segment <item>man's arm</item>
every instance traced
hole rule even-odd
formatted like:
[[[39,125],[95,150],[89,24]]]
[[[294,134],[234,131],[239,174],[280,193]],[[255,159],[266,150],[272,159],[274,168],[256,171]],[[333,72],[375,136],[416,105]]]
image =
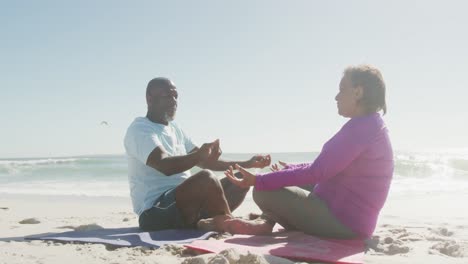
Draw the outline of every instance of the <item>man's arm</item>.
[[[209,162],[202,162],[196,165],[198,166],[205,169],[209,169],[215,171],[223,171],[227,170],[230,166],[234,167],[236,163],[245,168],[250,168],[254,167],[248,162],[250,161],[227,161],[220,159],[217,160]]]
[[[230,166],[234,167],[237,164],[245,168],[262,168],[269,165],[271,163],[271,159],[269,155],[265,156],[259,155],[254,155],[251,159],[244,161],[227,161],[220,159],[211,160],[209,159],[200,162],[196,165],[205,169],[209,169],[215,171],[223,171],[227,170]],[[190,153],[194,153],[200,149],[195,147]],[[222,153],[218,153],[219,156]]]
[[[170,156],[162,147],[157,147],[152,151],[148,157],[146,165],[151,167],[161,172],[167,176],[183,172],[190,169],[206,159],[210,156],[211,152],[211,144],[204,144],[201,148],[197,148],[196,151],[191,151],[188,155],[174,156]]]

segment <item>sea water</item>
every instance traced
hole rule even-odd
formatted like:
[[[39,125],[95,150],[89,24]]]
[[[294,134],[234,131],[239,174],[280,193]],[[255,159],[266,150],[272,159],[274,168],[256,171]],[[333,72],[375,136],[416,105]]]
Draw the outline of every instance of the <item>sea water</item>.
[[[87,196],[96,197],[129,197],[129,191],[127,173],[127,160],[125,155],[106,155],[104,156],[88,156],[44,158],[0,159],[0,194],[57,195]],[[454,152],[396,152],[394,157],[395,161],[395,172],[390,192],[392,196],[404,195],[424,195],[434,193],[462,193],[468,191],[468,152],[464,151]],[[318,152],[311,153],[271,153],[273,162],[282,161],[290,163],[312,162],[317,156]],[[226,160],[248,160],[254,153],[234,154],[227,153],[221,157]],[[254,172],[266,172],[270,170],[266,168],[261,170],[258,169]],[[223,172],[216,172],[219,177],[223,177]],[[197,168],[191,171],[196,172]],[[246,199],[251,200],[251,196]]]

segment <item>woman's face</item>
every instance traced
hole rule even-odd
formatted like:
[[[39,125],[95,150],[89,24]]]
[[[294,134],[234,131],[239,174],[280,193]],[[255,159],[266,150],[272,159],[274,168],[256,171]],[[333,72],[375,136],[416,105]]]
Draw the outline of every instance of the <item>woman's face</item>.
[[[340,116],[351,118],[360,115],[362,111],[359,101],[362,97],[362,87],[353,87],[350,79],[345,75],[341,80],[339,86],[339,91],[335,98],[337,102],[338,112]]]

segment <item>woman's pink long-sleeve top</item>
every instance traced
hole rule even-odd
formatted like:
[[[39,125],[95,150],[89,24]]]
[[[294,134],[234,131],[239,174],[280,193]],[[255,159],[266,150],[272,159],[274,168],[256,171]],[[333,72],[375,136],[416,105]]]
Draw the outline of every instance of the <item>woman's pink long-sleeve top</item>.
[[[370,115],[350,119],[324,146],[319,155],[314,162],[288,167],[280,171],[257,175],[255,187],[258,190],[273,190],[288,186],[298,186],[312,184],[316,184],[313,193],[325,202],[338,220],[362,237],[370,237],[375,229],[379,213],[385,203],[389,190],[394,168],[393,153],[387,129],[379,113],[374,113]]]

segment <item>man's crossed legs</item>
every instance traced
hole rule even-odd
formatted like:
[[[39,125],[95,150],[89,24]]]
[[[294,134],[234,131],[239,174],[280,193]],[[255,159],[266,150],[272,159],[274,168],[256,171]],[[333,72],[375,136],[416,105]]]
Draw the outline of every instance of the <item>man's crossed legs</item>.
[[[243,201],[249,189],[240,188],[233,184],[226,178],[219,180],[215,174],[208,170],[201,170],[176,187],[167,191],[156,200],[153,207],[147,210],[140,215],[139,222],[140,228],[147,230],[156,230],[186,228],[196,228],[223,231],[223,224],[226,219],[232,218],[231,212],[237,208]],[[240,172],[236,176],[241,177]]]

